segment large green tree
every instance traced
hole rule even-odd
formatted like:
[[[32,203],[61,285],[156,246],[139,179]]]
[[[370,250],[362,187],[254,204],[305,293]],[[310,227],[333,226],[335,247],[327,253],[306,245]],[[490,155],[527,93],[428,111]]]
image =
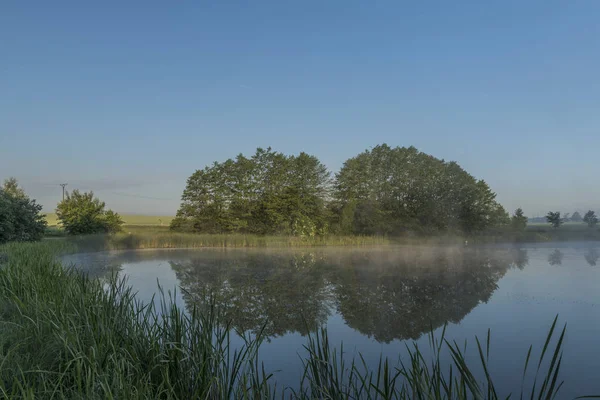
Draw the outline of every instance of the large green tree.
[[[0,244],[11,241],[33,241],[40,240],[43,236],[46,226],[46,222],[41,212],[42,206],[36,203],[36,201],[29,198],[14,178],[8,178],[0,189]]]
[[[71,193],[66,193],[66,198],[58,204],[56,211],[57,217],[63,227],[68,234],[73,235],[100,233],[112,233],[120,231],[122,228],[123,222],[119,215],[111,210],[105,210],[105,203],[94,197],[93,192],[81,192],[75,190]]]
[[[346,161],[336,177],[334,198],[336,211],[338,216],[335,220],[337,230],[344,233],[365,234],[397,234],[405,231],[430,232],[456,230],[467,232],[479,231],[495,225],[508,223],[508,215],[495,198],[496,196],[484,181],[476,179],[465,171],[456,162],[446,162],[412,148],[399,147],[393,148],[383,144],[366,151]]]
[[[182,203],[176,217],[171,224],[172,229],[212,233],[227,233],[234,232],[263,234],[272,233],[292,233],[300,235],[313,235],[327,231],[327,218],[326,201],[330,184],[330,174],[327,169],[316,157],[303,153],[296,156],[287,156],[271,150],[259,148],[253,156],[248,158],[240,154],[234,159],[218,162],[197,171],[189,178],[182,196]]]
[[[559,212],[554,212],[550,211],[546,216],[546,218],[547,222],[551,224],[553,228],[557,229],[558,228],[564,223],[564,219],[561,217],[561,213]]]
[[[591,228],[595,227],[599,221],[598,218],[593,210],[588,210],[584,216],[583,221]]]

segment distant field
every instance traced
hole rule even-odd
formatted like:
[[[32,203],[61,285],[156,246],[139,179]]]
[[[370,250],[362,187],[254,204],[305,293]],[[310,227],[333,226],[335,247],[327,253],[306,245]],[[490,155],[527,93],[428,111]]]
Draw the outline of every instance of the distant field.
[[[126,225],[153,226],[168,226],[174,217],[172,216],[154,216],[142,215],[120,214]],[[56,213],[47,213],[45,216],[49,226],[56,226],[57,222]]]

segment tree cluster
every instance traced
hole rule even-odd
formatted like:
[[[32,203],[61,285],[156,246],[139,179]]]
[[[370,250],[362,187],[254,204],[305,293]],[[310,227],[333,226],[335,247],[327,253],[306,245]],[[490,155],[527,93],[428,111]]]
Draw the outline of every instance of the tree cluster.
[[[582,219],[581,215],[576,211],[570,218],[568,213],[562,216],[560,212],[555,212],[549,211],[545,218],[547,222],[551,224],[553,228],[559,228],[566,222],[583,222],[587,224],[589,228],[594,228],[598,223],[598,218],[594,210],[588,210]]]
[[[362,153],[346,161],[332,180],[329,170],[315,157],[302,152],[296,156],[287,156],[269,149],[260,149],[250,158],[241,155],[221,163],[217,162],[195,173],[189,178],[182,196],[182,204],[171,226],[174,230],[214,233],[239,233],[315,235],[330,233],[343,234],[401,234],[407,232],[423,232],[458,231],[470,233],[510,222],[508,214],[496,200],[495,195],[484,181],[476,179],[454,162],[447,162],[421,152],[415,148],[391,147],[384,144]]]
[[[174,229],[199,232],[216,233],[241,232],[263,234],[284,233],[313,236],[327,230],[326,202],[330,185],[330,174],[327,169],[316,157],[301,152],[298,156],[289,156],[267,149],[259,148],[253,156],[248,158],[240,154],[236,159],[214,164],[196,172],[188,179],[182,198],[182,204],[171,226]]]
[[[44,217],[41,213],[42,206],[36,203],[36,201],[29,198],[14,178],[6,179],[4,184],[0,189],[0,244],[11,241],[33,241],[40,240],[44,235],[46,224]]]

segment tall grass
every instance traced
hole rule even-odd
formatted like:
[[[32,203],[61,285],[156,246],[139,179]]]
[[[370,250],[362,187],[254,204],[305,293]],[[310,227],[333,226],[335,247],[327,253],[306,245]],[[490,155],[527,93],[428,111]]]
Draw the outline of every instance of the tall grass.
[[[367,246],[388,244],[389,240],[383,237],[341,236],[316,237],[312,238],[302,238],[290,236],[270,236],[231,234],[194,234],[166,232],[161,230],[148,232],[143,231],[122,233],[111,235],[91,235],[67,238],[66,240],[82,250],[89,251],[163,248],[272,248],[308,247],[317,246]]]
[[[355,358],[346,367],[343,346],[338,350],[332,349],[326,330],[322,329],[311,335],[306,348],[308,355],[304,362],[304,373],[299,391],[293,392],[295,398],[308,399],[433,399],[500,399],[497,388],[490,373],[489,358],[491,339],[489,330],[483,346],[479,339],[475,337],[480,364],[475,366],[478,370],[467,364],[464,354],[467,348],[461,348],[457,343],[446,340],[444,328],[440,337],[435,337],[433,333],[429,333],[429,345],[432,355],[428,362],[417,344],[407,345],[407,360],[395,366],[386,359],[381,358],[375,368],[369,368],[362,356]],[[566,326],[561,331],[556,340],[555,335],[558,316],[556,316],[550,328],[539,357],[535,365],[535,372],[530,382],[525,382],[531,363],[532,346],[525,357],[519,399],[553,399],[560,396],[560,390],[564,382],[558,379],[563,355],[562,349]],[[446,350],[451,354],[452,364],[446,367],[441,360],[441,354]],[[483,379],[478,379],[478,371],[482,371]],[[586,396],[586,398],[598,398],[598,396]]]
[[[0,259],[0,398],[25,399],[264,399],[280,397],[304,399],[312,398],[327,399],[494,399],[498,397],[488,369],[490,334],[483,345],[476,341],[481,364],[474,367],[466,364],[463,349],[441,337],[429,336],[433,356],[427,361],[417,346],[409,347],[409,357],[397,366],[382,358],[372,370],[361,356],[348,364],[342,347],[337,352],[324,329],[310,335],[303,355],[304,371],[295,390],[278,388],[273,378],[260,364],[258,354],[261,343],[261,333],[253,337],[243,336],[243,344],[236,348],[231,347],[231,327],[217,312],[218,307],[210,307],[201,313],[196,308],[185,313],[176,306],[170,293],[164,293],[152,304],[140,304],[126,282],[112,278],[107,286],[72,269],[64,270],[54,257],[60,252],[73,250],[68,242],[61,242],[61,247],[49,242],[34,244],[13,244],[0,247],[5,256]],[[521,398],[552,399],[561,393],[560,373],[564,327],[556,340],[556,318],[536,364],[531,359],[531,348],[526,357]],[[439,355],[444,351],[451,353],[452,365],[446,366]],[[529,363],[537,370],[532,382],[526,381]],[[484,380],[477,380],[477,371],[484,371]]]
[[[293,236],[275,235],[268,236],[244,234],[198,234],[170,232],[167,227],[151,226],[125,226],[125,232],[111,235],[102,234],[71,237],[66,235],[61,229],[47,228],[46,240],[66,240],[75,245],[82,251],[124,250],[135,249],[168,248],[285,248],[331,246],[378,246],[394,244],[407,245],[461,245],[465,243],[476,244],[513,243],[563,241],[588,241],[600,240],[600,230],[592,229],[568,230],[552,230],[542,229],[519,232],[503,229],[493,231],[481,232],[476,235],[467,236],[456,234],[442,234],[431,236],[407,235],[399,237],[371,236],[341,236],[333,235],[303,238]]]
[[[184,313],[175,306],[168,294],[161,301],[147,305],[140,304],[124,281],[113,280],[105,287],[95,280],[91,280],[74,270],[65,270],[55,261],[51,246],[25,245],[11,245],[3,248],[8,254],[8,261],[0,270],[0,312],[2,328],[0,338],[0,397],[15,398],[116,398],[121,399],[144,398],[252,398],[271,389],[264,384],[269,377],[255,364],[260,337],[248,339],[240,349],[230,348],[230,330],[213,310],[202,314],[196,312]]]

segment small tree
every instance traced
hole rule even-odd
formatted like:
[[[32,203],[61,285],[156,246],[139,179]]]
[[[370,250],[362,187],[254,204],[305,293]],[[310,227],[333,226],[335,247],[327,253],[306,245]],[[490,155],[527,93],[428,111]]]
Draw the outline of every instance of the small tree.
[[[105,203],[94,197],[93,192],[87,192],[81,193],[76,189],[70,194],[66,192],[66,198],[58,204],[56,211],[57,217],[67,233],[73,235],[99,233],[113,233],[121,230],[123,222],[119,215],[111,210],[105,210]]]
[[[583,219],[578,211],[575,211],[571,217],[571,221],[574,222],[582,222]]]
[[[588,224],[588,227],[592,228],[596,226],[599,220],[598,219],[595,212],[591,210],[589,210],[584,216],[583,221]]]
[[[528,219],[524,214],[522,209],[518,208],[514,213],[511,219],[511,224],[513,229],[517,231],[524,231],[527,225]]]
[[[46,226],[46,222],[41,212],[42,206],[37,204],[35,200],[31,200],[18,185],[16,179],[11,178],[6,180],[4,184],[0,189],[0,243],[12,241],[33,241],[40,240],[43,236]]]
[[[559,228],[564,222],[564,221],[561,217],[561,213],[559,212],[548,212],[547,216],[546,217],[547,222],[551,224],[554,228]]]

